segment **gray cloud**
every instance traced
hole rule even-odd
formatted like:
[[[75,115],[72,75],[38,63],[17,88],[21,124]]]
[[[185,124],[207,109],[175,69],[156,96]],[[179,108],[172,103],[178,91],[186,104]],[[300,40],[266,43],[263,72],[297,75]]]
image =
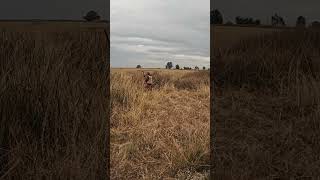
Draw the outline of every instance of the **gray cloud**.
[[[133,3],[129,3],[129,0],[118,0],[116,1],[111,1],[111,66],[116,67],[133,67],[139,64],[145,67],[164,67],[166,61],[171,61],[182,66],[209,66],[210,28],[209,22],[210,0],[198,0],[196,5],[194,0],[172,0],[168,1],[150,0],[137,0]]]
[[[110,13],[110,5],[109,0],[24,0],[26,1],[18,0],[8,0],[1,3],[0,10],[0,19],[72,19],[77,20],[81,19],[84,14],[90,10],[94,10],[98,12],[103,19],[109,19]]]

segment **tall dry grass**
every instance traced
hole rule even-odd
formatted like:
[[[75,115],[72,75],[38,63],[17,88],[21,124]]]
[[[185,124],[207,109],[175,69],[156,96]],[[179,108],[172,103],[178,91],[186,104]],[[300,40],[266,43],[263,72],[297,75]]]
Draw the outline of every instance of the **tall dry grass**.
[[[159,71],[153,72],[153,76],[155,84],[154,90],[150,91],[145,91],[143,87],[143,77],[142,72],[136,71],[119,70],[111,73],[111,102],[112,106],[111,125],[111,179],[163,179],[167,178],[186,179],[203,179],[208,178],[209,160],[209,71],[198,72],[184,71]]]
[[[107,175],[107,160],[108,106],[108,76],[109,72],[108,51],[109,45],[103,32],[81,32],[77,31],[63,32],[11,32],[3,30],[0,34],[0,144],[0,178],[7,179],[105,179]]]
[[[227,51],[221,51],[213,60],[213,75],[215,79],[215,95],[213,104],[214,112],[214,125],[215,130],[211,140],[215,142],[214,147],[213,163],[215,164],[215,176],[230,179],[264,179],[274,177],[284,178],[319,177],[320,173],[319,168],[320,164],[319,157],[320,123],[319,119],[320,109],[320,50],[320,32],[306,30],[308,31],[297,31],[279,32],[246,40],[240,43],[231,50]]]

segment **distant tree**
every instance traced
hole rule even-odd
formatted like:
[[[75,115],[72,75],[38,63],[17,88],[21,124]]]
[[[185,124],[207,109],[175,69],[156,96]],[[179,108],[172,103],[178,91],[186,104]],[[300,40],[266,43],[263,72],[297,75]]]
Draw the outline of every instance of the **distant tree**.
[[[306,25],[306,18],[302,16],[300,16],[297,18],[296,25],[298,27],[305,27]]]
[[[180,67],[177,63],[176,68],[176,69],[180,69]]]
[[[142,68],[142,66],[141,65],[137,65],[136,68]]]
[[[275,15],[271,17],[272,26],[285,26],[286,25],[284,20],[280,15],[279,17],[276,13]]]
[[[235,18],[236,24],[242,24],[242,18],[239,16],[238,16]]]
[[[283,18],[280,18],[281,26],[286,26],[286,24]]]
[[[278,21],[277,14],[275,14],[275,15],[271,17],[271,21],[272,25],[273,26],[277,25]]]
[[[254,25],[260,25],[261,21],[260,23],[260,20],[256,19],[255,21],[253,18],[245,18],[238,16],[235,18],[236,24],[237,24],[241,25],[239,24]]]
[[[207,67],[203,66],[203,70],[206,70],[206,68]]]
[[[220,11],[216,9],[212,10],[210,12],[210,24],[223,24],[223,17]]]
[[[195,70],[199,70],[199,67],[197,66],[195,66]]]
[[[86,20],[89,21],[95,21],[100,20],[100,17],[97,12],[93,11],[89,11],[86,15],[87,16],[82,17]]]
[[[167,62],[166,67],[166,69],[172,69],[173,65],[173,63],[171,62]]]

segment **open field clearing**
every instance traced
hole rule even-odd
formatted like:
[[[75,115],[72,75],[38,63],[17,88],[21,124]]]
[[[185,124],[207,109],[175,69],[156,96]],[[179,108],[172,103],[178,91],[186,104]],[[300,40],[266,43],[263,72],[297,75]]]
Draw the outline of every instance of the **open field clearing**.
[[[149,70],[153,75],[155,86],[152,91],[146,91],[143,86],[143,76],[141,71],[146,69],[135,70],[131,69],[111,69],[111,102],[112,106],[111,123],[111,179],[164,179],[168,178],[177,179],[208,179],[209,171],[209,132],[210,108],[209,101],[210,97],[209,76],[209,71],[201,71]]]
[[[212,59],[213,75],[215,79],[214,90],[214,121],[212,128],[216,128],[216,134],[211,137],[215,142],[214,155],[214,161],[216,169],[216,176],[225,179],[243,180],[248,179],[264,179],[274,177],[281,177],[281,179],[287,179],[295,177],[320,177],[320,159],[319,155],[320,143],[320,32],[305,30],[307,31],[289,31],[272,33],[262,37],[253,37],[237,45],[231,51],[223,52]]]
[[[1,21],[0,19],[0,30],[4,31],[5,30],[13,31],[18,32],[60,32],[81,31],[99,31],[108,30],[107,25],[108,27],[108,22],[97,22],[75,21],[47,21],[43,20],[27,21],[19,20],[21,21]]]
[[[7,27],[0,27],[0,151],[0,179],[104,179],[108,176],[107,171],[107,149],[108,115],[106,109],[109,109],[108,88],[109,66],[108,53],[109,46],[104,32],[100,31],[56,31],[47,31],[46,27],[59,25],[46,24],[45,27],[39,26],[36,32],[25,27],[24,31],[15,31]],[[63,24],[58,28],[63,29]]]
[[[236,45],[239,41],[244,40],[263,35],[268,34],[275,32],[286,31],[287,31],[293,28],[281,28],[261,27],[257,27],[251,26],[253,27],[247,26],[227,26],[217,25],[215,26],[211,25],[211,36],[214,38],[211,38],[211,44],[214,48],[218,48],[227,49],[232,48],[232,46]]]

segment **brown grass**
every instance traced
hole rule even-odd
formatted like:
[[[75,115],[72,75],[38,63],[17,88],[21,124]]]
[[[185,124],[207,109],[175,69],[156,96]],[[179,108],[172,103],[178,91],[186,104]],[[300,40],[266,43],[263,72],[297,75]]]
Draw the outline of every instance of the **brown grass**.
[[[221,48],[231,48],[241,40],[255,37],[260,35],[273,33],[274,32],[282,31],[285,29],[275,28],[271,28],[251,27],[231,26],[215,26],[211,25],[211,36],[213,37],[211,43],[212,47]]]
[[[153,76],[155,80],[155,89],[150,92],[144,91],[143,86],[143,77],[141,72],[135,71],[118,70],[111,73],[111,79],[112,112],[111,123],[111,179],[163,179],[167,178],[182,179],[203,179],[208,178],[209,152],[209,75],[208,71],[199,72],[187,71],[154,71]]]
[[[0,34],[0,150],[0,178],[9,179],[104,179],[107,175],[107,167],[108,89],[108,45],[104,33],[91,31],[87,32],[72,31],[68,32],[11,32],[4,30]]]
[[[221,94],[215,94],[214,101],[214,127],[216,131],[211,140],[215,142],[213,152],[214,152],[215,176],[226,179],[254,179],[276,177],[287,179],[295,177],[319,177],[320,173],[319,169],[320,163],[319,159],[320,141],[319,121],[320,109],[320,81],[319,77],[320,73],[320,33],[311,31],[292,31],[288,32],[280,32],[250,39],[239,44],[231,51],[220,54],[213,59],[213,75],[216,81],[215,90]]]

